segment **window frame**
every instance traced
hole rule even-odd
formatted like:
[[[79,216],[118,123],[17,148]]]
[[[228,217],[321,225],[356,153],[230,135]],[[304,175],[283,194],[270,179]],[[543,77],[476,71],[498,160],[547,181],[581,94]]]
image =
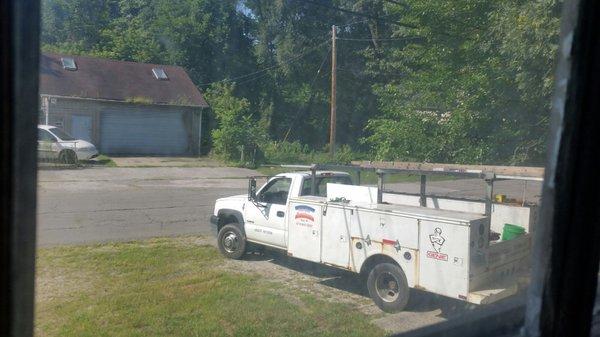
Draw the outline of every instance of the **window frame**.
[[[561,23],[560,58],[555,81],[558,85],[553,102],[552,123],[540,215],[540,228],[536,233],[533,255],[533,277],[527,296],[484,307],[465,316],[407,333],[402,336],[467,336],[522,334],[529,336],[589,335],[595,294],[600,253],[600,226],[596,226],[600,199],[595,187],[600,186],[596,173],[600,157],[597,145],[600,140],[600,117],[594,113],[600,108],[600,44],[600,24],[596,19],[600,14],[600,3],[592,0],[564,0]],[[38,111],[39,20],[41,4],[36,0],[0,0],[0,47],[3,51],[0,64],[0,96],[5,98],[0,103],[0,263],[3,267],[0,277],[0,336],[33,336],[33,329],[37,160],[36,124]]]
[[[0,90],[0,142],[0,267],[0,332],[0,336],[33,336],[34,293],[36,234],[37,141],[39,61],[40,5],[39,0],[0,0]]]

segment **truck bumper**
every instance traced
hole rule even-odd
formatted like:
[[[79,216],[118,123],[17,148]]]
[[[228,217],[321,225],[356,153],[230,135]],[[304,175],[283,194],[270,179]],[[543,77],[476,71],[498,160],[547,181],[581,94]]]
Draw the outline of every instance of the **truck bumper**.
[[[212,214],[210,218],[211,230],[214,236],[216,236],[218,235],[218,231],[219,217]]]

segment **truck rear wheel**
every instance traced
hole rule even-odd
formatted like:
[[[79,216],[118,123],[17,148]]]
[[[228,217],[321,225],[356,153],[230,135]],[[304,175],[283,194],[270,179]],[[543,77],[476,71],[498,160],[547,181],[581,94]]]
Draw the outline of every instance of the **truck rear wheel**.
[[[246,248],[246,241],[244,236],[240,229],[235,225],[231,224],[227,224],[220,229],[217,240],[218,240],[218,247],[221,254],[228,258],[235,259],[240,259],[244,255]]]
[[[406,306],[408,302],[410,290],[404,273],[400,267],[391,263],[379,263],[370,272],[367,281],[367,286],[370,296],[378,307],[385,312],[392,313],[402,311]]]

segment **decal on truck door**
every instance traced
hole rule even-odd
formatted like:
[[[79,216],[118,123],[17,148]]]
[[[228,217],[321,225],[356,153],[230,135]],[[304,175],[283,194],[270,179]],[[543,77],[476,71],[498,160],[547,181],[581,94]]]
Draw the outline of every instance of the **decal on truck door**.
[[[439,227],[435,228],[435,229],[433,234],[429,235],[430,242],[434,251],[427,251],[427,257],[432,258],[437,260],[448,261],[448,255],[441,252],[443,246],[446,239],[441,235],[442,231]]]
[[[296,225],[306,227],[312,227],[314,224],[314,217],[315,209],[309,206],[305,205],[297,205],[299,206],[295,206],[296,213],[294,219],[295,217],[295,221]]]

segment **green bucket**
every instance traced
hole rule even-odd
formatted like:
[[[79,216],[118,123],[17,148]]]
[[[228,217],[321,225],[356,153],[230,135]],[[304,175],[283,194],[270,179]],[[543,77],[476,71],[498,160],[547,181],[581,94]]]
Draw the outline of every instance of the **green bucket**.
[[[514,239],[514,238],[524,234],[525,233],[525,229],[523,227],[511,224],[505,223],[503,230],[502,237],[502,241],[505,241]]]

